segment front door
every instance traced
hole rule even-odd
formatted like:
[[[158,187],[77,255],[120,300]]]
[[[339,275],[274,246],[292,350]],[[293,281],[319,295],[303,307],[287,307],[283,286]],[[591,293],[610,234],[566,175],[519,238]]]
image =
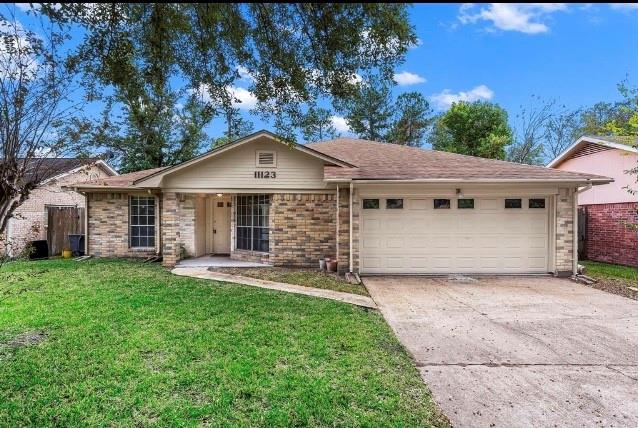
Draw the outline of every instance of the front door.
[[[220,198],[218,197],[214,197],[212,203],[213,207],[212,230],[212,252],[216,254],[230,254],[230,240],[231,224],[230,220],[231,210],[231,201],[229,197]]]

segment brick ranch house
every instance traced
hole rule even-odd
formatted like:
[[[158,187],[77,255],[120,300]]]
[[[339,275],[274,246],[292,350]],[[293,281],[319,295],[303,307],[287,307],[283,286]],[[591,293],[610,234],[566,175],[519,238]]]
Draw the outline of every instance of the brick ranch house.
[[[40,183],[30,194],[29,198],[17,208],[8,222],[6,230],[0,240],[0,251],[3,255],[6,251],[11,256],[20,254],[24,249],[27,243],[34,240],[46,240],[50,226],[48,222],[48,210],[54,207],[65,207],[84,208],[85,200],[83,196],[65,187],[77,183],[95,180],[117,175],[117,172],[102,160],[86,158],[48,158],[39,160],[39,173],[41,177]]]
[[[228,254],[234,259],[257,261],[277,266],[317,267],[319,258],[336,256],[341,270],[369,274],[508,273],[540,273],[571,274],[575,268],[574,223],[578,188],[611,182],[604,177],[361,140],[345,138],[305,145],[284,143],[271,132],[261,131],[176,166],[132,173],[75,186],[88,199],[88,253],[97,256],[138,257],[161,254],[165,266],[173,266],[182,258],[211,254]]]
[[[638,231],[634,225],[638,225],[638,193],[632,193],[628,189],[638,190],[637,174],[627,173],[638,166],[638,152],[636,139],[606,136],[583,136],[547,165],[558,170],[605,175],[614,179],[613,183],[594,187],[581,193],[579,199],[579,205],[584,213],[584,257],[591,260],[634,266],[638,266]]]

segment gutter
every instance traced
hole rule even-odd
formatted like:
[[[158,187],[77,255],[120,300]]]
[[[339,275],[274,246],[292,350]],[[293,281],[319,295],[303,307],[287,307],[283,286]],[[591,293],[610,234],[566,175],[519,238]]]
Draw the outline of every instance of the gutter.
[[[350,181],[349,194],[349,272],[352,273],[353,271],[353,194],[354,184]]]
[[[589,179],[553,179],[549,180],[545,179],[483,179],[479,180],[465,179],[373,179],[354,179],[350,178],[338,179],[323,179],[327,182],[357,182],[361,184],[394,183],[430,183],[434,184],[457,183],[482,184],[488,184],[493,183],[497,184],[504,183],[564,183],[585,183],[594,185],[603,184],[607,184],[615,181],[611,178]]]

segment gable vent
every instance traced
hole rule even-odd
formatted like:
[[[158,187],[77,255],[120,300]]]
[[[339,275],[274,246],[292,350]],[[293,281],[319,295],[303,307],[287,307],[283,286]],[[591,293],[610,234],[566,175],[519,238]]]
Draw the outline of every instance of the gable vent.
[[[256,162],[257,166],[262,167],[276,167],[276,157],[275,152],[271,151],[257,151]]]
[[[575,158],[589,155],[604,151],[611,150],[611,148],[603,145],[597,144],[587,143],[570,156],[570,158]]]

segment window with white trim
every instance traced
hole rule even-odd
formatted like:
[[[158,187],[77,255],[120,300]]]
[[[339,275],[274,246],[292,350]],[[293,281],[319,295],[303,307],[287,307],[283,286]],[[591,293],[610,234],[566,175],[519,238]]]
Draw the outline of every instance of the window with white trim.
[[[275,168],[277,163],[276,155],[276,151],[267,151],[258,150],[256,153],[256,166],[259,167]]]
[[[151,196],[130,196],[129,201],[129,244],[131,248],[155,248],[155,197]]]
[[[262,252],[269,252],[269,204],[270,200],[269,195],[241,195],[236,197],[236,248],[242,250],[248,250]]]

